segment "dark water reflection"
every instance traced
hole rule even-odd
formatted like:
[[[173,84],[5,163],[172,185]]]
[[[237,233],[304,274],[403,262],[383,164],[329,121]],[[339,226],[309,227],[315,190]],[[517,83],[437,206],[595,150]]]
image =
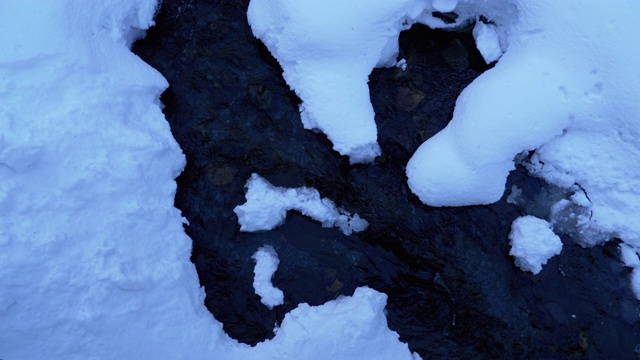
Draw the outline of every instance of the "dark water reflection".
[[[446,125],[459,92],[485,69],[469,34],[440,32],[417,26],[401,35],[402,55],[409,65],[405,73],[398,69],[375,70],[369,81],[383,155],[374,164],[350,166],[347,159],[338,155],[324,136],[302,129],[297,107],[299,101],[281,78],[281,69],[263,45],[253,38],[246,20],[247,1],[185,1],[165,0],[155,28],[133,50],[166,77],[171,85],[162,98],[173,133],[187,157],[187,167],[178,180],[176,203],[191,224],[185,230],[194,241],[193,260],[207,294],[206,305],[231,336],[250,345],[271,337],[273,326],[302,301],[316,306],[341,295],[351,295],[356,287],[366,285],[388,294],[388,325],[425,358],[635,358],[634,348],[638,343],[638,305],[627,288],[627,270],[620,265],[615,244],[583,250],[566,238],[562,255],[551,259],[537,277],[516,269],[509,254],[508,235],[511,223],[523,210],[502,200],[492,206],[440,209],[423,206],[407,188],[403,167],[419,145]],[[293,213],[281,228],[256,234],[240,233],[233,207],[244,202],[244,183],[254,171],[275,185],[291,187],[312,186],[350,212],[357,212],[372,225],[358,236],[346,236]],[[282,261],[273,281],[285,294],[285,304],[268,311],[253,290],[253,262],[250,256],[263,244],[273,245]],[[508,189],[514,181],[524,186],[524,196],[534,201],[546,186],[519,170],[510,175]]]

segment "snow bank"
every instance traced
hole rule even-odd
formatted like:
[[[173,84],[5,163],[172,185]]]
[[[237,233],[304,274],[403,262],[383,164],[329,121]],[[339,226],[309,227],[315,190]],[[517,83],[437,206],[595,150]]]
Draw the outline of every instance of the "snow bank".
[[[526,165],[533,174],[566,188],[578,186],[585,195],[580,208],[569,207],[555,213],[554,226],[573,224],[582,244],[593,245],[617,235],[637,253],[640,249],[640,155],[639,97],[640,69],[637,65],[640,54],[640,35],[635,29],[636,14],[640,13],[640,2],[627,0],[614,6],[602,1],[572,2],[547,0],[525,2],[513,0],[430,0],[417,2],[408,0],[361,2],[281,1],[251,0],[248,19],[256,36],[264,42],[283,67],[285,79],[302,99],[301,114],[305,126],[325,132],[338,152],[351,156],[352,162],[369,161],[379,153],[366,81],[372,67],[394,65],[398,33],[416,21],[434,28],[451,28],[470,20],[478,20],[473,33],[478,48],[487,62],[500,61],[465,89],[458,99],[453,118],[448,126],[423,144],[408,163],[406,170],[410,188],[425,203],[432,206],[458,206],[493,203],[502,197],[507,176],[514,168],[516,155],[535,150]],[[458,16],[454,24],[446,24],[431,12],[455,12]]]
[[[454,206],[492,203],[502,196],[507,175],[514,167],[514,157],[521,151],[537,150],[527,162],[528,171],[552,183],[568,188],[577,184],[585,195],[575,212],[556,212],[561,218],[551,219],[556,222],[574,218],[575,231],[583,245],[593,245],[617,235],[636,251],[640,251],[640,180],[640,97],[637,85],[640,81],[640,48],[629,45],[640,43],[640,36],[635,29],[635,14],[640,13],[640,2],[626,1],[614,7],[602,2],[560,2],[547,0],[532,2],[518,2],[518,20],[507,30],[509,48],[494,68],[485,73],[468,86],[458,99],[453,118],[446,128],[421,146],[407,165],[409,185],[422,201],[432,206]],[[490,8],[485,10],[489,16],[499,13],[500,9]],[[572,14],[569,20],[562,14]]]
[[[206,310],[194,267],[190,262],[191,241],[183,232],[181,214],[173,205],[175,178],[185,164],[183,156],[160,109],[158,99],[167,84],[163,77],[128,50],[129,43],[152,23],[155,1],[33,1],[0,2],[0,19],[4,35],[0,47],[0,146],[0,246],[3,256],[0,265],[0,358],[10,359],[161,358],[182,358],[186,349],[194,349],[196,358],[213,350],[216,342],[232,343],[220,336],[221,327]]]
[[[356,214],[352,215],[341,209],[337,208],[331,199],[321,198],[319,192],[313,188],[303,187],[291,189],[282,188],[273,186],[263,178],[256,174],[252,174],[246,185],[246,203],[238,206],[234,209],[241,227],[241,231],[250,232],[264,230],[270,230],[280,225],[285,221],[288,210],[296,210],[307,216],[322,223],[323,227],[339,227],[344,234],[349,235],[353,232],[363,231],[368,225],[367,221],[361,218]]]
[[[257,250],[252,256],[252,258],[256,263],[254,270],[254,279],[253,286],[257,295],[259,295],[262,303],[270,309],[276,306],[283,304],[284,300],[284,295],[281,290],[273,286],[271,279],[277,270],[279,263],[278,255],[273,247],[269,245],[265,245]]]
[[[158,97],[168,85],[162,76],[130,52],[128,46],[150,26],[157,2],[148,0],[86,1],[82,0],[48,1],[0,1],[0,22],[4,36],[0,46],[0,237],[0,359],[232,359],[293,359],[308,349],[316,349],[308,358],[325,358],[326,353],[341,358],[412,358],[407,348],[387,326],[383,311],[386,296],[369,289],[359,290],[355,296],[314,308],[302,305],[281,328],[274,343],[266,342],[254,348],[234,342],[222,331],[222,327],[204,307],[204,295],[190,259],[192,242],[184,233],[181,214],[173,205],[176,186],[174,180],[186,162],[161,112]],[[299,335],[288,328],[299,329],[302,323],[308,330]]]
[[[640,214],[640,193],[630,190],[640,185],[640,147],[635,140],[640,131],[637,120],[640,109],[637,86],[640,76],[637,64],[640,48],[627,46],[640,40],[634,29],[634,15],[640,8],[637,2],[627,1],[624,6],[612,7],[600,2],[573,3],[549,1],[519,3],[518,22],[510,28],[509,49],[496,66],[481,76],[465,90],[458,100],[453,119],[447,128],[421,146],[407,166],[409,184],[425,203],[437,206],[484,204],[496,201],[502,196],[507,175],[514,166],[513,159],[520,151],[538,149],[530,167],[533,172],[553,183],[566,187],[579,183],[592,201],[593,222],[602,228],[636,244],[640,244],[640,223],[631,220]],[[568,21],[561,14],[574,14]]]
[[[537,275],[542,269],[542,265],[546,264],[549,258],[560,253],[562,249],[562,243],[560,239],[551,229],[551,224],[541,219],[531,216],[523,216],[515,220],[512,224],[512,229],[509,235],[511,249],[509,254],[515,258],[516,265],[524,271],[529,271]]]
[[[285,80],[301,99],[300,111],[304,127],[308,129],[318,129],[327,135],[339,153],[350,157],[351,162],[370,162],[380,154],[373,108],[369,99],[368,77],[374,67],[395,65],[398,48],[397,37],[401,31],[408,28],[423,10],[423,0],[392,0],[348,1],[251,0],[248,11],[248,18],[254,35],[264,42],[282,67]]]

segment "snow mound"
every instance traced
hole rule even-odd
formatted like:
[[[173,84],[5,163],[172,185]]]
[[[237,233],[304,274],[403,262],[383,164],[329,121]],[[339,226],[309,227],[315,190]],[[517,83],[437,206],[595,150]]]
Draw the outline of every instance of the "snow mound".
[[[337,207],[330,199],[322,198],[316,189],[305,187],[290,189],[275,187],[263,178],[254,173],[247,183],[246,203],[238,206],[234,209],[241,227],[241,231],[250,232],[264,230],[270,230],[280,225],[285,221],[288,210],[296,210],[307,216],[322,223],[323,227],[338,227],[345,235],[349,235],[353,232],[359,232],[365,230],[368,225],[367,221],[359,217],[357,213],[353,215]]]
[[[276,355],[272,359],[332,359],[341,360],[364,359],[399,359],[416,360],[421,358],[416,354],[411,353],[406,345],[398,341],[398,334],[388,329],[383,310],[388,296],[366,287],[359,287],[352,297],[341,297],[316,308],[303,303],[286,315],[280,328],[276,330],[276,336],[271,340],[257,345],[255,353],[265,352]]]
[[[347,1],[251,0],[248,11],[248,19],[254,35],[264,43],[283,68],[283,76],[287,83],[301,99],[300,111],[303,124],[306,129],[317,129],[325,133],[340,154],[349,155],[351,163],[370,162],[380,154],[373,108],[369,98],[368,77],[374,67],[395,66],[398,49],[397,38],[400,32],[408,28],[423,10],[424,4],[419,0],[395,0]]]
[[[486,63],[489,64],[498,60],[502,56],[503,52],[501,48],[499,35],[495,25],[485,23],[481,21],[477,21],[472,32],[477,47]]]
[[[512,224],[512,229],[509,235],[511,249],[509,254],[515,258],[516,265],[524,271],[529,271],[537,275],[542,269],[542,265],[546,264],[549,258],[560,253],[562,249],[562,243],[560,239],[551,229],[551,225],[544,220],[531,216],[525,216],[516,219]]]
[[[277,270],[279,263],[278,255],[273,247],[269,245],[267,245],[258,249],[252,256],[252,258],[256,263],[254,270],[254,279],[253,286],[257,295],[259,295],[262,303],[270,309],[276,306],[283,304],[284,300],[284,295],[281,290],[273,286],[271,279]]]
[[[637,84],[640,80],[640,71],[635,60],[640,56],[640,48],[627,46],[640,40],[640,36],[634,31],[635,15],[640,9],[640,3],[627,0],[622,7],[611,7],[601,2],[572,3],[549,1],[519,2],[517,22],[509,27],[509,48],[494,68],[481,75],[459,96],[453,118],[447,127],[420,147],[406,167],[411,188],[425,203],[436,206],[451,206],[492,203],[502,196],[507,175],[514,167],[514,156],[523,151],[536,150],[528,170],[550,182],[566,187],[580,184],[591,202],[591,223],[606,232],[611,233],[636,246],[640,245],[640,223],[634,220],[640,213],[640,193],[631,190],[640,187],[640,151],[638,117],[640,113]],[[569,21],[560,20],[559,15],[569,13],[574,14]],[[489,18],[500,9],[487,9]]]

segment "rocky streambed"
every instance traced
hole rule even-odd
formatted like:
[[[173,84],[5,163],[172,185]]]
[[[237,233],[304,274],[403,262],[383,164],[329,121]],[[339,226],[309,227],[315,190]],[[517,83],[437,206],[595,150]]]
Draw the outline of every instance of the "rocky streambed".
[[[469,29],[456,32],[435,31],[418,25],[400,35],[401,57],[406,59],[408,68],[375,69],[369,83],[383,155],[370,165],[350,165],[348,159],[335,152],[324,135],[303,130],[298,111],[299,100],[282,79],[280,67],[260,42],[253,37],[246,18],[247,1],[164,0],[154,28],[134,46],[134,52],[164,75],[171,85],[161,98],[173,133],[187,157],[187,167],[178,179],[176,203],[190,223],[185,229],[194,242],[192,258],[207,295],[206,306],[224,326],[224,330],[237,340],[251,345],[273,336],[273,327],[302,301],[316,306],[341,295],[351,295],[356,287],[366,285],[388,294],[387,316],[390,328],[424,358],[502,358],[635,359],[640,336],[640,307],[628,288],[628,270],[620,264],[616,242],[585,250],[565,235],[562,254],[551,259],[538,276],[518,270],[509,254],[508,236],[511,222],[526,211],[545,217],[544,202],[556,190],[518,168],[507,180],[523,189],[519,205],[506,202],[506,197],[494,205],[458,208],[431,208],[422,204],[407,188],[403,166],[418,146],[445,126],[450,118],[458,95],[466,85],[488,68],[475,48]],[[244,202],[244,184],[256,172],[276,186],[312,186],[350,213],[357,213],[371,224],[366,231],[348,236],[296,214],[290,214],[284,225],[266,233],[241,233],[233,209]],[[271,244],[279,254],[280,266],[272,282],[285,293],[285,304],[270,310],[262,304],[252,288],[254,263],[250,256],[263,244]]]

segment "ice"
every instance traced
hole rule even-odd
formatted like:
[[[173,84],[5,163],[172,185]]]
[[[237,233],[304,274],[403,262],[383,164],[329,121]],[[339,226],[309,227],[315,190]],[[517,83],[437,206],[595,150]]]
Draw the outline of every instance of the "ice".
[[[552,256],[560,254],[562,247],[562,243],[559,237],[554,234],[549,223],[544,220],[531,216],[523,216],[515,220],[512,224],[512,229],[509,235],[511,249],[509,254],[515,258],[516,265],[524,271],[530,271],[535,275],[541,271],[543,266]]]
[[[284,295],[282,291],[272,285],[271,280],[278,267],[279,263],[278,255],[273,247],[269,245],[265,245],[257,250],[252,256],[252,258],[256,263],[254,270],[254,279],[253,286],[257,295],[259,295],[262,303],[270,309],[276,306],[283,304],[284,300]]]
[[[257,174],[252,174],[246,185],[246,203],[238,206],[234,209],[241,227],[241,231],[251,232],[265,230],[270,230],[282,224],[286,218],[287,211],[296,210],[309,217],[322,223],[323,227],[338,227],[345,235],[349,235],[353,232],[359,232],[365,230],[368,225],[367,221],[363,219],[357,214],[353,215],[337,207],[330,199],[322,198],[316,189],[305,187],[290,189],[275,187]]]

